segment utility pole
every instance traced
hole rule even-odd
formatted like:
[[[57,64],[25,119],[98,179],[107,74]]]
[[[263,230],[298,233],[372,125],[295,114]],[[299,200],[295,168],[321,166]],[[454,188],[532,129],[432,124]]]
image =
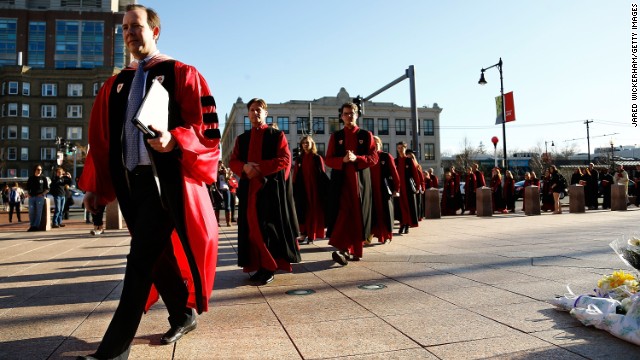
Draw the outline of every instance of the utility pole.
[[[591,123],[594,121],[592,120],[585,120],[586,127],[587,133],[588,152],[588,163],[591,163],[590,150],[590,145],[589,128],[589,123]]]

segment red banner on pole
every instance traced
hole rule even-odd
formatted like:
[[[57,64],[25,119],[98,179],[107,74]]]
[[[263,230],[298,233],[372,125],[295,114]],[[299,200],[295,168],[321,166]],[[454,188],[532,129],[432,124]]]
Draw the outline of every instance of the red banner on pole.
[[[513,96],[513,91],[508,93],[504,94],[505,104],[506,118],[506,122],[515,121],[515,110]],[[503,123],[502,104],[502,97],[497,95],[496,100],[496,125]]]

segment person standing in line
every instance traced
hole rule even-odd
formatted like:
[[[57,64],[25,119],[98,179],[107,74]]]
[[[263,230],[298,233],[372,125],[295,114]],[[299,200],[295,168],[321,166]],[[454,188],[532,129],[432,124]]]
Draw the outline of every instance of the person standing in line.
[[[370,170],[378,161],[375,142],[372,133],[357,126],[358,113],[359,109],[357,105],[349,102],[342,105],[340,110],[344,128],[331,134],[325,160],[328,167],[332,168],[331,174],[330,203],[327,219],[327,234],[330,239],[329,244],[338,250],[332,252],[332,260],[341,265],[347,265],[349,260],[358,261],[363,257],[363,244],[371,233],[372,197]]]
[[[106,207],[104,206],[98,206],[95,212],[91,214],[92,218],[92,223],[94,227],[90,232],[91,235],[95,236],[104,234],[105,230],[104,229],[104,224],[103,220],[104,214]]]
[[[403,141],[396,143],[398,156],[395,160],[395,164],[397,169],[400,181],[400,195],[397,199],[396,219],[399,220],[400,224],[398,235],[409,234],[409,227],[418,227],[418,205],[417,196],[419,196],[420,177],[418,173],[418,169],[412,158],[407,155],[407,143]]]
[[[467,170],[466,180],[464,185],[465,191],[465,210],[469,210],[469,215],[474,215],[476,211],[476,190],[477,186],[476,177],[472,167],[468,167]]]
[[[507,213],[506,207],[503,195],[503,191],[502,178],[499,168],[494,168],[492,171],[491,185],[492,193],[493,208],[493,212]]]
[[[122,26],[124,43],[135,60],[118,74],[106,80],[95,100],[89,122],[89,150],[79,186],[86,191],[83,204],[92,213],[117,198],[131,236],[130,246],[119,304],[96,352],[80,359],[126,359],[143,313],[161,296],[167,309],[170,328],[159,340],[161,344],[172,344],[197,327],[196,313],[207,311],[215,275],[218,239],[217,226],[207,186],[215,182],[220,152],[220,134],[214,99],[205,80],[197,69],[160,53],[156,45],[161,31],[160,18],[154,10],[139,4],[126,5]],[[145,94],[154,82],[167,90],[170,104],[167,121],[167,130],[151,127],[156,137],[145,136],[132,122]]]
[[[54,211],[52,225],[53,228],[57,228],[66,226],[62,222],[65,203],[66,201],[66,194],[65,187],[71,186],[71,179],[70,174],[61,167],[56,169],[56,175],[52,178],[50,186],[50,192],[53,197],[54,205]]]
[[[21,217],[21,202],[25,195],[24,192],[16,181],[11,188],[9,194],[8,198],[9,208],[9,221],[11,224],[14,212],[15,210],[18,222],[22,222]]]
[[[286,138],[283,132],[267,125],[265,121],[268,114],[267,104],[263,99],[255,98],[247,103],[248,115],[252,127],[236,138],[229,165],[233,172],[241,175],[237,192],[239,201],[237,224],[238,228],[238,264],[247,273],[254,272],[249,279],[260,285],[271,283],[277,270],[292,272],[291,264],[301,262],[297,240],[299,232],[293,194],[292,178],[290,176],[291,156]]]
[[[400,179],[392,155],[386,152],[382,151],[382,143],[380,137],[374,136],[378,158],[378,162],[370,168],[373,200],[372,226],[371,231],[372,236],[376,237],[380,243],[389,243],[393,237],[394,209],[393,204],[394,197],[398,197],[400,189]]]
[[[220,210],[224,210],[225,214],[226,226],[229,227],[231,226],[231,197],[230,188],[227,181],[227,169],[221,161],[218,168],[218,178],[216,184],[218,189],[222,195],[223,200],[220,208],[215,208],[215,215],[218,222],[218,226],[221,226],[220,221]]]
[[[10,187],[8,184],[4,184],[1,195],[2,195],[2,204],[4,208],[5,211],[9,210],[9,199]]]
[[[329,186],[329,179],[325,172],[325,167],[323,158],[317,152],[316,144],[312,137],[307,135],[302,137],[299,145],[302,150],[301,154],[297,157],[294,172],[293,189],[297,215],[301,234],[299,244],[306,244],[313,243],[316,238],[325,238],[325,220],[326,200],[328,196]]]
[[[515,180],[511,172],[512,171],[507,170],[505,174],[505,178],[503,191],[505,202],[506,210],[510,212],[514,213],[516,212],[515,207],[516,198],[515,197]]]
[[[525,192],[527,187],[530,186],[539,186],[539,181],[535,176],[535,172],[526,172],[524,177],[524,181],[522,193],[523,202],[522,211],[525,211],[526,196]]]
[[[613,176],[609,172],[609,168],[603,168],[601,175],[601,186],[603,198],[603,202],[602,209],[611,209],[611,186],[614,182]]]
[[[628,206],[629,204],[629,192],[628,194],[629,186],[629,176],[625,169],[623,165],[618,165],[615,176],[614,175],[614,180],[617,185],[624,185],[625,187],[624,193],[625,195],[625,202]]]
[[[456,215],[457,211],[459,208],[457,204],[455,187],[456,189],[456,183],[455,179],[450,171],[446,171],[443,182],[443,187],[441,203],[442,215],[445,216]]]
[[[594,168],[594,164],[590,163],[586,172],[588,176],[587,181],[585,188],[586,192],[585,196],[586,200],[586,206],[591,210],[596,210],[598,207],[598,187],[600,179],[599,172]]]
[[[636,165],[635,176],[634,174],[635,190],[635,194],[636,198],[635,199],[635,203],[636,207],[640,207],[640,165]]]
[[[550,175],[551,177],[550,182],[551,190],[553,194],[554,204],[554,214],[561,214],[562,210],[560,202],[560,194],[563,190],[564,185],[562,179],[562,178],[555,165],[550,166]]]
[[[418,191],[415,196],[418,210],[417,214],[418,221],[422,221],[423,215],[425,212],[424,206],[425,198],[425,179],[423,174],[423,170],[413,150],[407,149],[406,153],[407,157],[411,158],[417,170],[419,181],[416,185]]]
[[[35,165],[33,175],[28,178],[26,190],[27,190],[29,198],[29,214],[30,226],[27,231],[38,231],[41,225],[42,215],[45,202],[45,197],[49,190],[49,182],[47,178],[42,175],[42,165]]]

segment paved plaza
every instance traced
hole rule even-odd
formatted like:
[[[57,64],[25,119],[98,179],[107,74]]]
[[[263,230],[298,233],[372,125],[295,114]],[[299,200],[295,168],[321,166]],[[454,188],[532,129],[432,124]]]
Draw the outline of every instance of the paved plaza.
[[[218,269],[209,311],[198,318],[198,328],[173,345],[160,346],[160,336],[168,329],[167,314],[161,303],[156,305],[143,318],[132,348],[130,359],[602,359],[639,359],[640,348],[596,329],[586,327],[546,302],[555,295],[566,293],[568,284],[575,293],[591,293],[601,275],[625,267],[608,245],[610,241],[640,229],[640,209],[633,206],[627,211],[592,211],[580,214],[524,216],[522,212],[483,218],[464,215],[424,221],[407,235],[395,237],[391,244],[367,246],[363,260],[341,267],[332,261],[327,239],[302,246],[303,263],[295,264],[293,274],[277,274],[274,283],[255,287],[236,264],[236,227],[221,227]],[[115,309],[121,289],[129,240],[127,230],[112,230],[97,238],[88,234],[91,228],[76,214],[66,227],[46,232],[26,232],[29,223],[9,224],[5,213],[0,218],[0,359],[64,359],[95,351]]]

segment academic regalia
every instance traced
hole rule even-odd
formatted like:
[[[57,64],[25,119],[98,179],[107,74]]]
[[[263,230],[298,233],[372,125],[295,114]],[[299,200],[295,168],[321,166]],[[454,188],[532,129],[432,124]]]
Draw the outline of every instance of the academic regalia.
[[[301,154],[297,160],[294,172],[294,181],[293,186],[296,210],[301,234],[307,236],[312,241],[317,238],[325,238],[325,220],[326,200],[328,196],[329,179],[325,172],[324,161],[320,155],[309,152]]]
[[[145,142],[151,164],[128,171],[124,165],[123,131],[130,89],[138,65],[137,61],[105,81],[94,102],[89,123],[89,141],[90,147],[79,186],[86,191],[95,194],[98,206],[103,206],[117,198],[124,218],[132,237],[119,305],[96,353],[96,357],[114,358],[127,356],[143,311],[149,309],[161,293],[168,312],[172,329],[195,319],[191,309],[199,313],[207,310],[209,298],[213,288],[217,257],[218,236],[214,213],[207,186],[215,181],[220,151],[219,147],[220,137],[214,99],[203,77],[195,68],[161,55],[155,55],[145,66],[147,91],[155,79],[167,90],[170,99],[168,129],[177,144],[172,151],[164,153],[155,151]],[[153,220],[162,224],[154,224],[150,216],[153,212]]]
[[[457,204],[456,193],[455,191],[456,187],[456,183],[454,178],[446,179],[446,176],[443,183],[443,190],[441,202],[442,215],[456,215],[456,213],[459,208]]]
[[[332,167],[331,178],[330,204],[327,220],[327,234],[330,238],[329,245],[333,246],[340,251],[347,251],[355,257],[361,258],[363,254],[363,243],[371,232],[372,198],[372,188],[369,168],[378,162],[378,157],[373,136],[369,131],[361,130],[357,125],[350,129],[346,127],[332,134],[330,138],[325,160],[327,166]],[[349,149],[356,155],[356,161],[345,163],[343,159]]]
[[[394,209],[396,214],[395,218],[400,222],[400,226],[407,225],[410,227],[418,227],[418,208],[417,195],[413,190],[414,185],[417,191],[419,189],[420,179],[418,170],[412,158],[408,157],[399,157],[395,159],[395,164],[398,171],[400,182],[400,197],[396,198],[395,205],[398,209]]]
[[[505,205],[507,210],[515,212],[515,181],[513,178],[505,177],[504,189],[503,190]]]
[[[479,170],[475,170],[474,173],[476,180],[476,189],[481,187],[485,187],[486,185],[485,178],[483,172]]]
[[[585,186],[585,204],[587,208],[596,209],[598,208],[598,187],[600,178],[599,173],[596,169],[592,169],[586,173],[587,177],[587,182]]]
[[[371,234],[378,239],[379,242],[383,242],[388,239],[392,239],[392,235],[394,219],[393,193],[400,192],[400,181],[393,157],[389,153],[378,151],[378,163],[371,167],[371,177],[373,201],[373,210]]]
[[[525,197],[526,188],[529,186],[539,186],[539,179],[528,179],[530,180],[525,180],[523,187],[523,191],[522,195],[523,201],[522,211],[526,211],[525,210],[526,195]]]
[[[430,174],[430,188],[439,188],[439,182],[438,177],[434,174]]]
[[[608,173],[603,174],[601,178],[601,182],[603,198],[603,203],[602,208],[605,209],[610,209],[611,207],[611,185],[612,185],[614,181],[613,177],[610,173],[606,172]]]
[[[472,215],[476,210],[476,177],[473,172],[466,175],[465,190],[465,210],[468,210]]]
[[[234,173],[241,174],[237,195],[239,199],[238,216],[238,263],[246,273],[262,269],[272,272],[279,270],[292,272],[291,263],[301,262],[300,255],[296,238],[299,234],[297,219],[293,197],[292,179],[289,177],[291,157],[286,138],[283,132],[263,124],[259,127],[255,127],[238,136],[228,165]],[[243,165],[249,162],[258,163],[262,176],[249,179],[243,171]]]
[[[542,194],[542,200],[541,211],[554,211],[555,207],[555,204],[553,196],[553,192],[551,188],[552,183],[551,182],[551,176],[544,178],[541,194]]]
[[[492,196],[493,212],[502,212],[506,210],[506,208],[503,196],[501,178],[497,176],[493,176],[491,179]]]

